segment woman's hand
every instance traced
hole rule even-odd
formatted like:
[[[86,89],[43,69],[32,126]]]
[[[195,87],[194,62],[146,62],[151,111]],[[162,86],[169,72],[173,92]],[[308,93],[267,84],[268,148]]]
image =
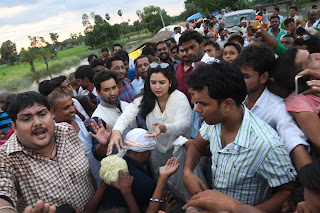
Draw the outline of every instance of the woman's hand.
[[[110,155],[112,153],[113,145],[115,144],[117,148],[118,152],[119,152],[121,148],[124,148],[122,141],[121,134],[119,130],[113,130],[111,136],[110,141],[108,146],[107,155]]]
[[[144,137],[155,137],[159,135],[160,133],[164,133],[166,132],[166,128],[165,124],[154,123],[153,126],[154,124],[155,128],[154,132],[147,132],[147,135]]]

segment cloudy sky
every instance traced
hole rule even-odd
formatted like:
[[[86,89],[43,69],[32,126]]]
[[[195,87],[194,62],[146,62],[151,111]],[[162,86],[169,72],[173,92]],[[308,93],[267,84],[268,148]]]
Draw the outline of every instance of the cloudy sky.
[[[59,35],[59,42],[71,36],[70,33],[76,33],[83,32],[84,28],[82,24],[81,16],[86,12],[89,16],[92,11],[104,17],[107,12],[111,17],[110,21],[112,24],[121,22],[121,18],[116,14],[119,9],[123,11],[123,19],[126,20],[130,19],[131,23],[137,19],[136,10],[143,10],[143,7],[153,5],[158,6],[166,10],[169,15],[179,15],[184,9],[184,0],[113,0],[115,1],[109,0],[0,0],[0,44],[7,40],[11,40],[17,44],[17,50],[20,51],[21,47],[26,47],[29,45],[28,36],[43,36],[47,41],[51,41],[49,37],[49,32],[58,33]]]

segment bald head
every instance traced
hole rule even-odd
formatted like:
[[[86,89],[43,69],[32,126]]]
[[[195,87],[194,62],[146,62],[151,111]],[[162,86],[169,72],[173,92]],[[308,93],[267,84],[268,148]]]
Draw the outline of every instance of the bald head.
[[[315,22],[316,21],[318,17],[318,13],[316,9],[311,9],[308,13],[308,17],[311,22]]]

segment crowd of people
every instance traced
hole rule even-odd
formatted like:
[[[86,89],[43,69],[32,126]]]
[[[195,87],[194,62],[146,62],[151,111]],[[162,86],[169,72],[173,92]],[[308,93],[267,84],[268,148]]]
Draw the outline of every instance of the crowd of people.
[[[39,83],[38,92],[32,91],[15,94],[5,91],[0,91],[0,127],[1,131],[0,162],[0,212],[106,212],[149,212],[299,212],[320,212],[320,121],[319,117],[320,103],[320,49],[319,12],[311,8],[306,24],[297,16],[297,6],[291,6],[289,17],[284,20],[279,14],[279,9],[275,8],[274,15],[268,18],[265,11],[257,16],[257,22],[248,22],[245,17],[240,19],[240,26],[225,30],[224,24],[215,17],[196,24],[193,30],[188,24],[184,32],[177,26],[172,37],[143,49],[141,55],[133,60],[120,44],[114,44],[111,53],[107,47],[102,48],[100,57],[93,54],[88,57],[88,65],[82,65],[67,77],[62,75]],[[99,175],[101,160],[112,153],[123,157],[128,166],[129,173],[119,171],[118,183],[106,184]],[[306,91],[297,91],[297,76],[309,76],[305,83]],[[283,21],[285,29],[280,28]]]

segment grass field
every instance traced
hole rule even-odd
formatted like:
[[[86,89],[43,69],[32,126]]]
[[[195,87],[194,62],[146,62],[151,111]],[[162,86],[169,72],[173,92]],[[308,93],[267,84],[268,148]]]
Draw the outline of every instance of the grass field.
[[[42,60],[38,60],[34,62],[36,73],[32,73],[29,64],[21,64],[12,66],[6,65],[0,65],[0,90],[4,89],[13,92],[21,91],[22,89],[27,88],[36,80],[44,77],[48,75],[45,64]],[[56,57],[49,61],[49,72],[52,74],[60,73],[64,70],[76,65],[82,60],[80,59],[86,58],[89,54],[93,53],[97,54],[100,50],[89,50],[89,48],[84,46],[79,46],[64,50],[58,52],[57,57]]]
[[[29,87],[34,81],[42,78],[48,76],[45,63],[41,59],[34,62],[36,73],[32,73],[31,69],[29,64],[21,64],[12,66],[6,65],[0,65],[0,90],[8,90],[12,92],[17,92]],[[100,48],[95,50],[90,50],[89,47],[83,46],[78,46],[76,47],[60,51],[59,51],[56,57],[49,61],[49,73],[54,74],[63,73],[63,71],[68,69],[79,64],[80,61],[85,58],[90,54],[94,53],[101,57]],[[132,47],[126,51],[130,52],[140,44],[146,39],[147,39],[153,36],[150,34],[145,33],[138,35],[133,35],[128,38],[123,38],[115,41],[112,43],[119,43],[125,46],[125,44],[131,41],[139,41],[137,44],[129,46]]]
[[[21,64],[12,66],[8,65],[1,65],[0,68],[0,82],[3,82],[9,79],[14,78],[20,77],[25,75],[28,73],[32,74],[31,73],[30,69],[30,65],[26,63],[27,64]],[[75,56],[84,52],[85,52],[89,51],[88,47],[82,46],[78,46],[76,47],[58,52],[58,53],[57,57],[53,58],[53,60],[49,61],[49,71],[52,67],[52,63],[53,64],[56,62],[61,62],[61,60],[64,60],[68,58],[68,57]],[[37,60],[34,64],[37,72],[46,69],[46,65],[45,65],[44,61],[40,60],[41,61]]]

